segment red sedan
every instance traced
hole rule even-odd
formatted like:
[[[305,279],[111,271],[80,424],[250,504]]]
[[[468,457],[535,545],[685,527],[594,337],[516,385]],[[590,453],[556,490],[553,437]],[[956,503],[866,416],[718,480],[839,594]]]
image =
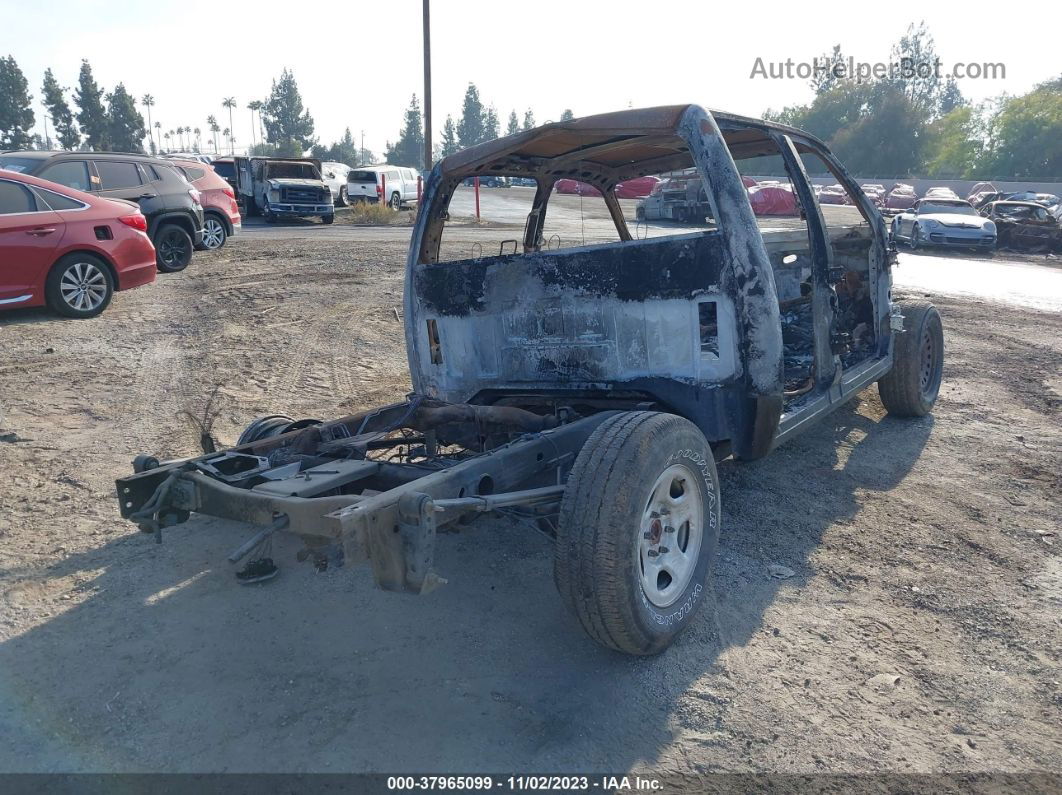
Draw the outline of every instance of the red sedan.
[[[0,310],[45,305],[68,317],[85,318],[96,316],[108,306],[114,291],[128,289],[155,281],[156,268],[155,250],[147,234],[147,222],[137,206],[127,201],[106,199],[23,174],[0,169]]]

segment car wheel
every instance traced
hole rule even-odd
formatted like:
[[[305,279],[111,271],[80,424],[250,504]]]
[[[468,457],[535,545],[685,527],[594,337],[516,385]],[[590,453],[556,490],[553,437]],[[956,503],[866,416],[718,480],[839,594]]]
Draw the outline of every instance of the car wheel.
[[[323,224],[332,224],[334,221],[334,215],[328,215],[320,217]]]
[[[944,347],[942,324],[939,313],[929,301],[904,301],[898,303],[904,319],[902,332],[894,335],[894,356],[892,369],[878,381],[879,396],[889,414],[904,417],[922,417],[931,411],[938,396],[942,378]]]
[[[921,236],[920,229],[917,222],[913,227],[910,239],[910,248],[913,250],[917,250],[921,245]]]
[[[221,248],[227,240],[227,231],[224,222],[219,218],[209,214],[204,221],[204,231],[202,245],[203,250],[215,250]]]
[[[53,311],[68,317],[83,319],[99,315],[110,303],[114,290],[114,281],[109,268],[103,261],[93,255],[76,253],[62,257],[54,266],[48,276],[45,287],[46,302]]]
[[[341,186],[339,191],[338,198],[336,203],[340,206],[345,207],[349,204],[347,187]]]
[[[157,267],[160,272],[169,273],[178,272],[184,270],[190,262],[193,254],[193,242],[191,236],[182,228],[174,224],[165,224],[156,232],[154,240]]]
[[[627,654],[644,655],[662,652],[690,622],[700,605],[710,598],[709,576],[721,523],[718,477],[711,448],[697,427],[683,417],[657,412],[621,412],[602,422],[579,452],[569,477],[560,508],[554,559],[554,579],[562,598],[594,641]]]
[[[401,199],[399,193],[395,192],[396,193],[392,193],[390,200],[389,205],[392,209],[396,211],[400,209],[402,204]]]
[[[898,219],[894,219],[891,224],[890,233],[892,240],[895,244],[899,239],[899,234],[900,230],[899,223]]]

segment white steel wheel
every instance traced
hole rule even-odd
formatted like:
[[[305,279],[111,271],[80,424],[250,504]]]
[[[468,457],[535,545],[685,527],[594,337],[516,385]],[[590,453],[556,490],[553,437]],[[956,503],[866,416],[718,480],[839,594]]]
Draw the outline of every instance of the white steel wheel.
[[[704,508],[699,489],[694,487],[696,475],[683,464],[673,464],[660,474],[652,488],[642,519],[638,546],[642,588],[647,598],[657,607],[665,608],[675,603],[685,591],[697,567],[703,535],[704,519]]]
[[[710,573],[721,522],[718,478],[710,445],[695,424],[678,416],[657,411],[617,412],[603,420],[579,451],[568,477],[558,517],[553,576],[560,595],[590,637],[602,645],[631,655],[659,654],[690,624],[702,604],[711,601]]]
[[[212,216],[208,216],[204,221],[202,243],[204,248],[208,250],[214,250],[220,248],[226,242],[227,234],[225,226],[222,221]]]

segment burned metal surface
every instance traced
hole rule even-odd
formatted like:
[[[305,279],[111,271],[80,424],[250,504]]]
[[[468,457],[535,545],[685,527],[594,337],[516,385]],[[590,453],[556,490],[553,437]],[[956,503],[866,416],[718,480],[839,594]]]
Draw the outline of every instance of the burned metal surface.
[[[712,444],[714,455],[756,458],[889,370],[891,364],[890,261],[881,217],[819,141],[789,128],[685,105],[617,113],[554,124],[468,149],[438,164],[428,179],[410,249],[405,282],[405,334],[414,392],[408,400],[328,422],[271,417],[256,421],[233,450],[147,469],[117,482],[122,514],[157,534],[192,511],[288,529],[304,537],[316,560],[320,549],[339,545],[347,561],[370,560],[377,584],[384,589],[424,594],[442,581],[432,569],[437,530],[470,512],[556,507],[576,456],[597,427],[616,411],[664,411],[690,418]],[[533,176],[537,186],[522,241],[513,241],[515,253],[439,263],[439,249],[452,192],[469,175]],[[633,241],[612,188],[622,179],[676,169],[696,169],[715,226],[689,234]],[[546,248],[543,232],[554,182],[563,177],[583,181],[602,190],[620,241],[560,250]],[[733,158],[780,153],[806,213],[807,232],[761,233]],[[817,153],[852,194],[868,223],[864,230],[828,230],[800,160],[802,152]]]
[[[752,458],[767,451],[782,411],[782,341],[771,262],[723,133],[708,112],[697,106],[677,106],[604,115],[541,128],[470,149],[442,162],[429,179],[422,214],[413,238],[406,282],[406,334],[411,373],[416,391],[453,402],[473,401],[486,389],[596,390],[602,393],[640,386],[665,405],[676,387],[698,385],[732,390],[746,405],[728,413],[735,422],[699,421],[704,433],[718,433],[723,426],[742,455]],[[565,251],[544,250],[539,234],[553,181],[566,176],[597,186],[609,197],[617,181],[663,169],[697,168],[718,230],[664,239],[630,241],[625,225],[617,224],[620,242]],[[522,253],[441,264],[437,255],[449,198],[460,179],[480,173],[528,174],[539,181]],[[740,129],[739,117],[727,117],[734,127],[727,134],[750,151],[774,144],[764,124]],[[714,337],[704,339],[700,319],[706,302],[719,317]]]

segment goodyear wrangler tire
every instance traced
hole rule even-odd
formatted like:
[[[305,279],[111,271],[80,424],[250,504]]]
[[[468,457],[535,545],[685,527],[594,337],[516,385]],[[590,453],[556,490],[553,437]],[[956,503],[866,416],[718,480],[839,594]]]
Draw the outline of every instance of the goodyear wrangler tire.
[[[900,301],[904,332],[895,335],[893,363],[892,369],[878,381],[879,396],[889,414],[902,417],[920,417],[929,414],[937,399],[942,379],[944,348],[942,324],[939,313],[930,302],[922,300]]]
[[[661,653],[689,623],[703,602],[712,598],[708,581],[721,523],[718,477],[710,446],[695,425],[682,417],[658,412],[622,412],[601,423],[576,457],[561,505],[554,561],[554,579],[562,598],[591,637],[604,646],[635,656]]]

